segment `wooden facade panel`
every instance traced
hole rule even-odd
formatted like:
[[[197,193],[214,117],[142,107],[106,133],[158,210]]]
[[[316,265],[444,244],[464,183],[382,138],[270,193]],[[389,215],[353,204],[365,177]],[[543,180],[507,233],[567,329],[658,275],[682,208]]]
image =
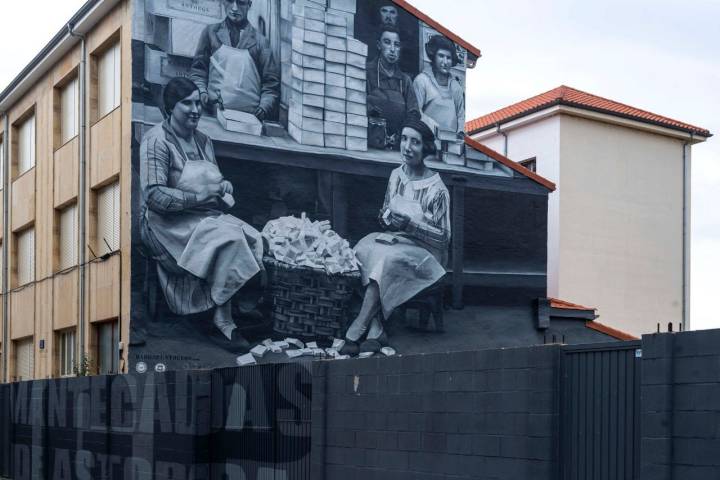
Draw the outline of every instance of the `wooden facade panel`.
[[[116,177],[120,173],[122,150],[121,142],[122,134],[122,108],[117,108],[90,128],[90,180],[89,184],[90,188],[96,188]]]
[[[13,182],[11,187],[12,199],[10,217],[11,215],[11,228],[13,232],[21,229],[34,222],[36,213],[35,207],[36,193],[36,169],[31,169]]]
[[[36,378],[49,378],[53,375],[52,353],[54,346],[54,338],[52,326],[53,294],[54,294],[53,283],[50,278],[40,282],[35,285],[35,342],[36,347],[35,366],[35,372]],[[40,348],[40,341],[44,341],[44,347]],[[65,293],[57,292],[64,297]]]
[[[79,144],[79,140],[77,136],[75,138],[56,151],[54,155],[54,207],[57,208],[69,203],[77,197],[78,193]]]
[[[68,272],[56,275],[53,280],[54,290],[56,294],[53,298],[53,330],[60,330],[77,326],[78,322],[78,268]]]
[[[31,285],[17,291],[11,292],[10,297],[10,316],[9,321],[10,339],[14,340],[23,338],[33,336],[35,332],[35,286]]]
[[[119,317],[120,311],[120,267],[121,255],[115,255],[104,261],[94,262],[89,265],[88,289],[89,315],[89,321],[92,322],[102,321]]]

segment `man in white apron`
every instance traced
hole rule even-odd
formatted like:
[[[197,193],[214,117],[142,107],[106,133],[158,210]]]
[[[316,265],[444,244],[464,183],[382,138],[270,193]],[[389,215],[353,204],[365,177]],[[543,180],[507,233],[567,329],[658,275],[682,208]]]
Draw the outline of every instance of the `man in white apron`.
[[[367,68],[367,98],[368,116],[385,119],[387,127],[387,136],[392,137],[398,137],[402,126],[406,122],[412,120],[419,120],[420,114],[415,91],[410,76],[402,71],[399,63],[401,56],[402,47],[400,33],[395,27],[386,24],[381,30],[377,45],[379,56],[375,59],[368,61]],[[394,144],[399,148],[399,141]]]
[[[273,115],[277,106],[280,90],[280,75],[278,65],[270,48],[269,41],[248,22],[248,11],[252,5],[252,0],[222,0],[226,13],[226,18],[223,22],[206,27],[201,36],[191,70],[190,77],[199,87],[203,104],[209,108],[220,102],[226,109],[237,110],[252,114],[261,120]]]

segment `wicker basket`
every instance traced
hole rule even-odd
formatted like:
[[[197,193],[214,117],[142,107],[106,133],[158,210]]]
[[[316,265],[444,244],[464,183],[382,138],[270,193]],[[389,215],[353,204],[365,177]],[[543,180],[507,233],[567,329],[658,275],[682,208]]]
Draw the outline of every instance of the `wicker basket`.
[[[348,305],[355,287],[360,284],[360,273],[356,271],[343,274],[331,275],[322,270],[292,265],[266,256],[264,262],[268,275],[272,306],[271,314],[275,332],[280,334],[303,337],[341,337],[345,332],[348,313]]]

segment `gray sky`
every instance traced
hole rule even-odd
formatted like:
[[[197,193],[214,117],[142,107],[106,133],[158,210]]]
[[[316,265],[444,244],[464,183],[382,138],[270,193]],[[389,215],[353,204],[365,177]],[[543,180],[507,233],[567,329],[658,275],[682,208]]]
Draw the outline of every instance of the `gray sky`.
[[[604,0],[600,3],[568,0],[409,0],[416,6],[482,50],[483,56],[468,78],[468,118],[473,118],[563,84],[706,128],[717,135],[704,144],[693,147],[692,250],[692,323],[694,328],[720,328],[720,316],[715,313],[716,277],[720,271],[720,173],[720,30],[716,19],[720,18],[720,3],[716,0],[695,0],[691,2],[675,0]],[[62,26],[84,2],[80,0],[42,0],[33,2],[4,2],[0,25],[0,89],[4,87]]]

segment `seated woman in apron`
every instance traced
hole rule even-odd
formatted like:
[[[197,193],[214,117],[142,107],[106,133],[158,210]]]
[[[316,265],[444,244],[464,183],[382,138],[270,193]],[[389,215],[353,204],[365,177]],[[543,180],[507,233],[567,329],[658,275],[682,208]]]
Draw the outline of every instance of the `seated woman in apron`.
[[[425,167],[424,158],[436,155],[435,136],[428,126],[420,121],[414,120],[406,123],[402,129],[400,146],[403,164],[391,173],[381,214],[380,223],[388,232],[368,234],[356,245],[355,251],[361,266],[362,281],[366,289],[361,311],[346,332],[346,343],[342,353],[351,355],[363,351],[377,352],[388,341],[379,314],[386,320],[392,311],[444,277],[450,239],[450,205],[449,192],[438,174]]]
[[[442,35],[433,35],[425,46],[428,57],[432,63],[431,70],[422,71],[414,80],[414,87],[424,121],[429,124],[436,124],[440,130],[461,135],[464,130],[465,116],[465,108],[464,89],[457,79],[452,76],[451,68],[459,63],[456,49],[453,43]]]
[[[174,78],[164,89],[163,100],[168,119],[152,128],[143,139],[140,150],[140,167],[143,208],[140,221],[142,241],[157,262],[159,280],[170,310],[179,316],[214,310],[213,321],[217,329],[214,340],[229,350],[236,352],[247,350],[249,344],[239,333],[231,315],[231,299],[245,284],[262,270],[263,243],[259,232],[244,222],[223,212],[233,204],[233,186],[219,171],[210,139],[197,130],[202,107],[198,88],[192,81],[184,78]]]

